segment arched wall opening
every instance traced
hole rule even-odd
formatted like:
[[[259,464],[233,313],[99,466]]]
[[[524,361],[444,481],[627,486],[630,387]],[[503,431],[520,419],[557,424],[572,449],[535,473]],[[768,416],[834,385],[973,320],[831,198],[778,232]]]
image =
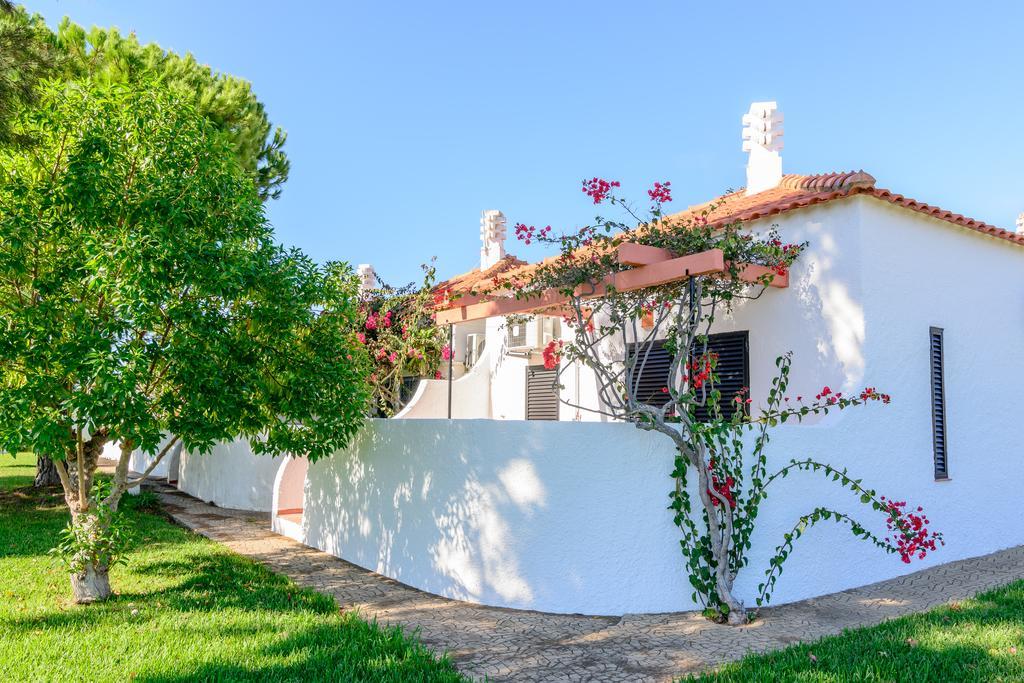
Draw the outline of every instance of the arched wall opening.
[[[167,461],[167,481],[169,485],[177,486],[179,478],[182,445],[180,442],[174,445],[166,457]]]
[[[272,529],[276,532],[295,539],[301,538],[303,526],[305,485],[308,463],[307,459],[288,456],[282,463],[275,479],[272,513]]]

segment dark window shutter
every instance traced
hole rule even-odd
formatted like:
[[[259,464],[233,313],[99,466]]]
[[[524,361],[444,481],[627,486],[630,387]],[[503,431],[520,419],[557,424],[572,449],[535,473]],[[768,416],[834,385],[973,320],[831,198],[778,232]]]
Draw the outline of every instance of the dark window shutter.
[[[526,367],[526,420],[559,420],[559,399],[557,390],[554,386],[558,376],[558,367],[548,370],[542,365]]]
[[[633,368],[630,387],[636,400],[641,403],[659,408],[665,405],[671,398],[661,390],[667,386],[672,357],[664,347],[664,340],[657,340],[649,343],[638,344],[634,343],[628,346],[627,352],[631,357],[638,352],[641,354]]]
[[[724,418],[729,419],[740,405],[735,402],[735,395],[744,387],[749,387],[749,362],[748,331],[708,335],[707,350],[718,354],[717,374],[719,378],[718,387],[721,394],[719,405]],[[634,367],[631,385],[639,402],[656,407],[663,407],[671,398],[661,390],[667,386],[672,356],[663,348],[663,341],[652,342],[645,364],[640,358]],[[702,406],[696,409],[695,413],[698,420],[705,421],[709,419],[709,410]],[[631,355],[637,353],[638,344],[630,344],[627,351]],[[647,345],[642,344],[639,352],[643,354]]]
[[[936,479],[948,479],[947,441],[946,426],[946,405],[944,389],[944,364],[943,329],[932,327],[930,331],[930,368],[934,471]]]
[[[749,385],[749,356],[748,331],[708,335],[707,349],[709,353],[716,353],[718,357],[716,372],[718,379],[716,387],[720,391],[719,405],[722,417],[730,420],[738,408],[745,410],[745,403],[743,406],[735,401],[737,393]],[[710,417],[710,411],[707,406],[698,406],[694,411],[698,421],[707,421]]]

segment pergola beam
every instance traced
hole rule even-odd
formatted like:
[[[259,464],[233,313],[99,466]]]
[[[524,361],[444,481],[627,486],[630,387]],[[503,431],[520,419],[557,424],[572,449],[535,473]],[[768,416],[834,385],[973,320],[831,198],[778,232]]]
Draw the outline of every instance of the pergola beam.
[[[649,265],[674,258],[675,254],[668,250],[651,246],[632,243],[622,243],[617,248],[617,258],[618,262],[625,265],[638,266],[642,266]]]
[[[610,274],[592,286],[581,286],[577,288],[576,295],[583,298],[594,298],[602,296],[612,287],[619,291],[633,291],[658,286],[690,277],[721,272],[725,269],[724,256],[720,249],[707,251],[657,262],[652,264]],[[458,323],[498,316],[527,313],[541,309],[563,306],[569,302],[569,297],[554,289],[549,289],[537,296],[519,298],[503,297],[484,302],[472,303],[437,312],[436,319],[438,324]]]
[[[582,298],[594,298],[602,296],[612,287],[619,291],[636,291],[702,275],[724,274],[727,278],[729,267],[720,248],[683,256],[676,256],[666,249],[631,243],[618,244],[616,255],[619,263],[635,267],[610,274],[594,285],[577,287],[575,295]],[[537,296],[520,298],[509,296],[495,296],[496,292],[460,297],[460,304],[436,313],[437,324],[459,323],[499,316],[528,313],[544,309],[559,308],[568,303],[571,298],[551,288]],[[765,276],[770,276],[767,285],[782,288],[788,287],[788,274],[780,275],[767,266],[745,264],[740,267],[737,278],[749,284],[765,284]]]
[[[666,249],[633,243],[622,243],[617,248],[617,261],[623,265],[640,266],[649,265],[672,259],[676,256],[670,251]],[[764,276],[771,276],[768,285],[779,288],[788,288],[788,274],[782,275],[765,266],[750,264],[745,264],[739,270],[738,277],[741,281],[752,284],[764,284]]]

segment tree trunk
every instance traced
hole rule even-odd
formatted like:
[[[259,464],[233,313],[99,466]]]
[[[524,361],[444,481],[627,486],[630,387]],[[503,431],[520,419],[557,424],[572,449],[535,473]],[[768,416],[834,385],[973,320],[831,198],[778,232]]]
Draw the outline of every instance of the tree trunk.
[[[41,487],[60,486],[61,482],[57,471],[52,459],[44,456],[37,456],[37,468],[34,483],[35,488]]]
[[[70,579],[75,603],[86,604],[105,600],[111,596],[108,567],[88,565],[82,574],[71,574]]]

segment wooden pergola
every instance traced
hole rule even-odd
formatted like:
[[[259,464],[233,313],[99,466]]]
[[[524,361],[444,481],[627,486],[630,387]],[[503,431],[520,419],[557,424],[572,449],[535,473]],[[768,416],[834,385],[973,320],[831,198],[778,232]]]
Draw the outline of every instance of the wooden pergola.
[[[634,291],[666,284],[697,276],[714,275],[730,278],[730,266],[719,248],[679,257],[666,249],[631,243],[624,243],[617,247],[616,256],[619,263],[630,268],[610,274],[591,287],[579,287],[576,295],[585,298],[600,298],[611,287],[618,291]],[[569,302],[570,298],[556,289],[549,289],[536,296],[517,298],[510,294],[502,297],[499,292],[459,297],[455,306],[436,312],[437,325],[448,325],[506,315],[523,314],[550,309],[559,309]],[[788,275],[778,274],[768,267],[754,264],[741,264],[738,270],[738,279],[753,284],[765,284],[778,288],[788,287]]]

